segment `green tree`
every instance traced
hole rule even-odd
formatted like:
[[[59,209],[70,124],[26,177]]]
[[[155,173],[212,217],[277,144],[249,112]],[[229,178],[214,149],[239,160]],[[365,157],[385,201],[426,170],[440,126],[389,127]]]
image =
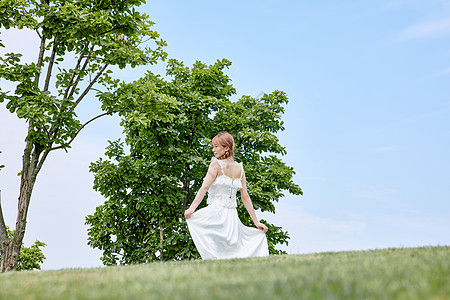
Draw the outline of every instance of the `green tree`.
[[[25,233],[28,208],[36,178],[51,151],[62,149],[67,151],[78,134],[85,126],[100,117],[118,113],[126,119],[142,122],[163,115],[174,103],[170,98],[150,92],[145,98],[136,99],[125,95],[119,99],[108,99],[103,93],[117,88],[121,84],[119,79],[113,79],[110,68],[153,64],[167,55],[163,50],[165,43],[151,27],[153,23],[146,14],[141,13],[135,10],[144,0],[114,0],[108,1],[86,0],[6,0],[0,2],[0,29],[5,30],[12,28],[33,30],[38,35],[40,42],[37,52],[37,62],[28,63],[22,62],[20,53],[8,53],[0,58],[0,78],[15,84],[15,91],[0,90],[0,102],[6,101],[6,108],[28,123],[28,131],[25,138],[26,145],[23,154],[17,217],[14,235],[10,241],[0,206],[0,224],[1,268],[2,272],[16,269],[23,238]],[[76,113],[80,103],[93,98],[87,95],[94,89],[102,102],[102,112],[98,116],[94,111],[91,119],[82,121],[78,118]],[[0,48],[4,46],[0,40]]]
[[[104,204],[98,206],[94,214],[87,216],[89,246],[103,250],[102,262],[107,265],[137,263],[159,260],[173,260],[195,258],[199,256],[190,237],[183,214],[187,206],[193,199],[202,182],[212,156],[210,139],[220,131],[227,130],[236,137],[236,160],[244,163],[250,193],[255,208],[264,211],[275,212],[274,202],[279,200],[286,191],[295,195],[302,194],[301,189],[291,180],[295,172],[277,157],[287,152],[279,143],[275,133],[284,129],[281,117],[288,97],[282,92],[276,91],[257,99],[246,96],[234,102],[229,99],[236,92],[224,70],[232,64],[224,58],[211,65],[196,62],[191,69],[176,60],[169,60],[166,75],[172,79],[167,80],[150,72],[136,82],[117,90],[113,96],[106,95],[109,99],[131,93],[137,98],[144,96],[147,84],[153,86],[156,92],[175,98],[179,104],[168,112],[174,117],[169,121],[155,119],[144,125],[132,120],[124,120],[122,124],[126,137],[125,142],[117,141],[111,142],[106,152],[107,159],[100,159],[90,165],[90,169],[94,174],[94,188],[106,198]],[[289,236],[281,228],[265,222],[269,227],[268,237],[270,253],[282,253],[274,246],[288,242]],[[240,200],[239,214],[244,224],[251,225],[251,220]],[[125,154],[125,144],[129,150],[129,154]]]

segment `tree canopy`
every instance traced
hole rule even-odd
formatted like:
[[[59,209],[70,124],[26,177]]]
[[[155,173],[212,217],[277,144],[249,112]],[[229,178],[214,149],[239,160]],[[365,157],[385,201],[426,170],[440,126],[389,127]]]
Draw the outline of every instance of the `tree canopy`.
[[[134,120],[125,119],[121,122],[126,136],[125,141],[111,141],[106,153],[107,158],[102,158],[91,164],[90,169],[94,174],[94,188],[106,198],[104,204],[98,206],[94,214],[87,217],[89,245],[103,251],[102,262],[107,265],[137,263],[159,260],[173,260],[195,258],[199,256],[191,239],[183,215],[184,211],[201,185],[212,156],[211,138],[224,129],[235,137],[236,144],[235,159],[244,163],[250,196],[255,208],[264,211],[275,212],[274,204],[287,192],[297,195],[302,193],[301,188],[292,181],[294,170],[283,162],[280,157],[286,154],[285,148],[280,145],[276,133],[285,129],[281,118],[288,100],[285,93],[278,91],[255,98],[244,96],[235,102],[230,99],[236,92],[224,70],[232,64],[224,58],[211,65],[207,65],[198,61],[190,68],[174,59],[168,61],[166,74],[169,80],[150,72],[136,82],[122,86],[111,95],[103,94],[110,99],[132,94],[137,100],[151,92],[175,99],[177,104],[168,111],[168,119],[153,119],[144,124]],[[277,244],[288,243],[289,235],[279,227],[265,222],[269,228],[267,235],[271,254],[283,252],[275,248]],[[237,209],[244,224],[250,225],[251,221],[241,201]]]

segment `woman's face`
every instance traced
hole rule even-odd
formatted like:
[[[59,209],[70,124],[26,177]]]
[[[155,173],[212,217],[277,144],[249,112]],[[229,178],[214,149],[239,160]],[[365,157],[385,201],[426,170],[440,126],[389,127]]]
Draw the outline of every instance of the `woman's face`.
[[[228,149],[228,147],[225,147],[219,144],[215,143],[213,143],[213,152],[215,157],[218,158],[222,157]]]

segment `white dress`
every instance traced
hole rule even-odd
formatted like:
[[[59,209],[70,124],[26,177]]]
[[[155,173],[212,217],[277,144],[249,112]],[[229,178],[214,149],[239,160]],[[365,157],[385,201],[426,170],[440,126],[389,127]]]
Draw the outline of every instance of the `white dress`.
[[[266,236],[262,230],[245,226],[240,220],[237,213],[236,192],[242,188],[242,184],[243,168],[241,172],[241,177],[234,180],[224,174],[222,165],[218,159],[217,161],[221,167],[222,175],[217,177],[209,189],[207,201],[208,206],[197,211],[187,221],[188,227],[197,249],[203,259],[218,259],[237,258],[259,256],[266,256],[269,254]]]

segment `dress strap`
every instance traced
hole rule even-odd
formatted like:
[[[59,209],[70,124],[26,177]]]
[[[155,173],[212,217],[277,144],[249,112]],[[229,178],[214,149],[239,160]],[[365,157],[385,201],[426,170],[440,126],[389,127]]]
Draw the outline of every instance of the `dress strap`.
[[[222,164],[221,165],[220,160],[216,159],[218,158],[213,157],[213,160],[216,160],[221,168],[222,175],[225,175],[224,172]]]

